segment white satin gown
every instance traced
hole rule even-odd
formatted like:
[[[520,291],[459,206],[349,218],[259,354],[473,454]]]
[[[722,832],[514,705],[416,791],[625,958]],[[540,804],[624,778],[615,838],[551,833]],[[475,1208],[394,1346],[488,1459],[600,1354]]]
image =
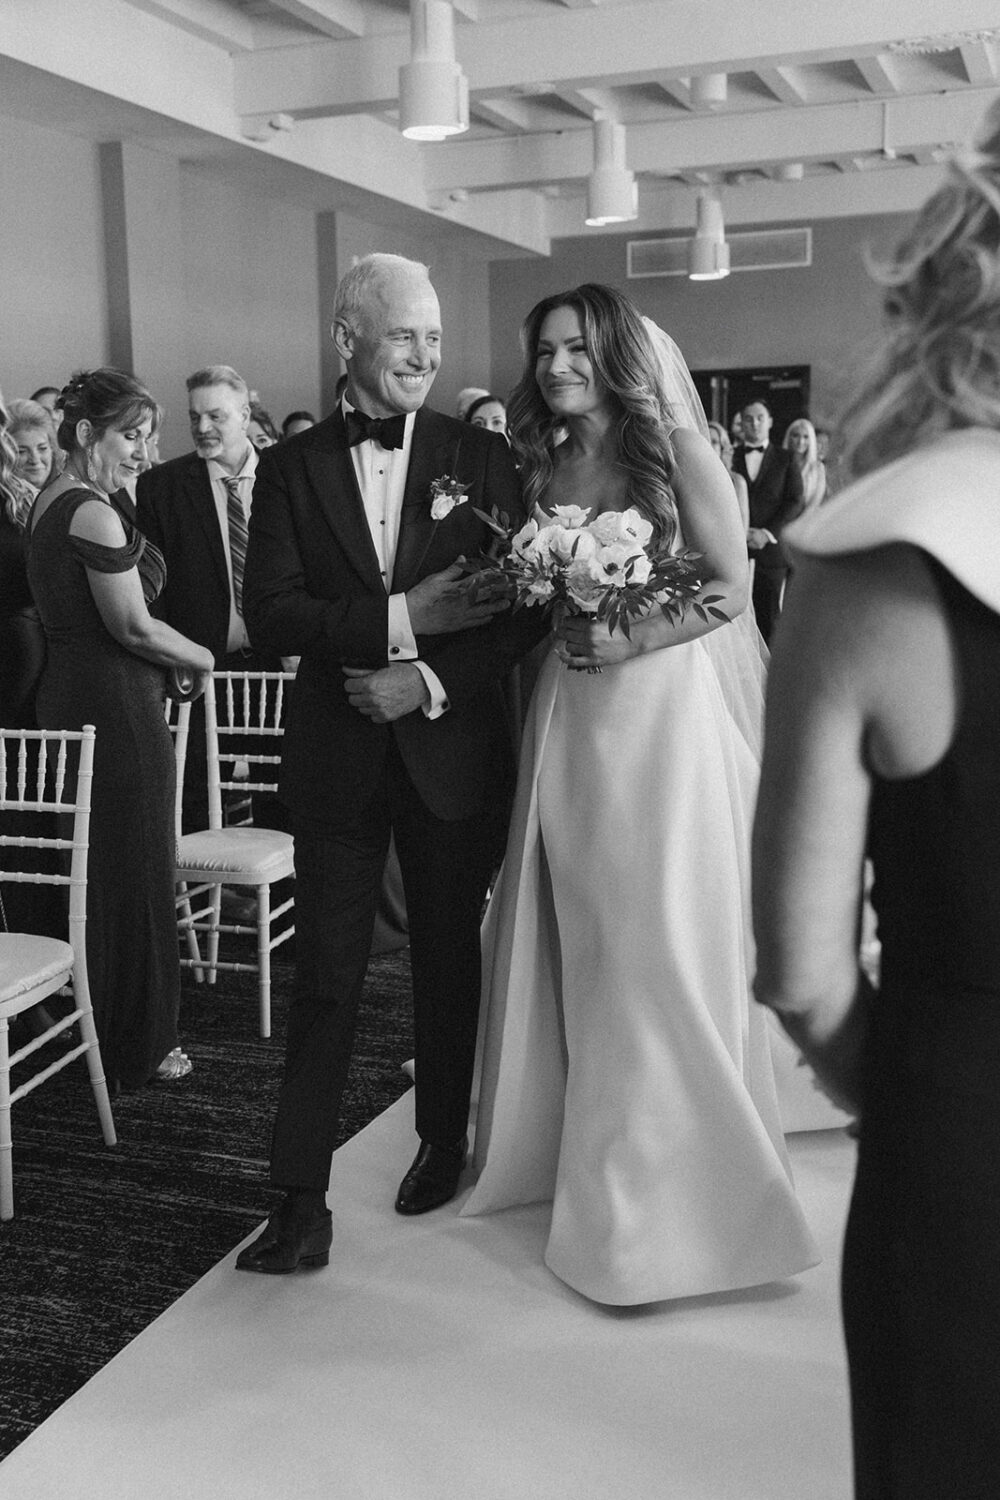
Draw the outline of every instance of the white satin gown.
[[[767,1015],[749,998],[748,828],[758,776],[754,756],[732,724],[705,645],[695,640],[627,661],[596,674],[571,671],[551,652],[542,669],[526,721],[519,781],[506,856],[484,927],[484,1008],[479,1099],[474,1158],[481,1172],[462,1213],[476,1215],[551,1198],[553,1207],[545,1262],[560,1279],[596,1302],[624,1305],[724,1291],[788,1278],[820,1259],[793,1189],[775,1088]]]

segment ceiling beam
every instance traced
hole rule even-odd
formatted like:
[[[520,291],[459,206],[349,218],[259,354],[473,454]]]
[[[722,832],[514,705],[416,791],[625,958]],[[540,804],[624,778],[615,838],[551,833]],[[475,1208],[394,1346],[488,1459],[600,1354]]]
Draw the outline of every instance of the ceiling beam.
[[[355,38],[365,35],[366,27],[365,7],[360,0],[269,0],[273,7],[296,21],[301,22],[334,39]]]
[[[485,123],[506,131],[517,133],[526,133],[536,128],[533,113],[530,107],[521,101],[505,98],[477,99],[470,107],[472,114]]]
[[[970,84],[977,87],[988,87],[997,83],[997,55],[995,45],[982,41],[964,44],[960,49],[963,66]]]
[[[806,109],[787,107],[739,116],[738,143],[734,148],[734,118],[700,115],[653,123],[632,123],[628,130],[628,166],[637,173],[662,171],[665,161],[673,172],[729,170],[787,161],[824,161],[862,157],[883,151],[885,103],[875,99]],[[450,142],[445,150],[427,152],[425,172],[429,188],[463,187],[473,192],[494,189],[499,185],[526,187],[587,177],[592,165],[592,133],[583,128],[559,133],[488,141]],[[920,146],[972,139],[985,107],[995,99],[995,91],[968,89],[954,94],[896,98],[892,104],[891,145],[898,155],[910,154]]]
[[[941,182],[941,167],[858,172],[845,176],[812,176],[795,183],[773,182],[757,178],[743,186],[725,186],[721,188],[727,231],[780,222],[803,224],[817,220],[853,215],[864,217],[912,213]],[[647,233],[690,235],[695,222],[697,191],[678,182],[643,183],[639,195],[639,218],[631,223],[592,230],[583,225],[583,199],[561,198],[549,202],[548,227],[553,239],[611,234],[624,238]]]
[[[599,118],[616,118],[618,113],[617,101],[610,90],[589,89],[575,90],[556,87],[552,94],[591,122]]]
[[[222,0],[124,0],[133,8],[166,22],[186,33],[218,46],[231,53],[248,52],[253,51],[254,37],[253,24],[246,16],[236,11]]]
[[[675,103],[686,110],[692,110],[691,97],[691,92],[689,83],[682,79],[671,79],[659,78],[655,81],[662,91]]]
[[[896,95],[899,91],[896,65],[889,57],[872,54],[855,58],[854,62],[866,85],[874,95]]]
[[[807,102],[803,79],[802,70],[785,67],[763,67],[755,70],[757,75],[767,88],[781,103],[794,106],[803,104]]]
[[[457,56],[468,78],[471,93],[491,97],[548,83],[574,90],[661,81],[666,77],[689,78],[693,73],[755,71],[759,68],[827,61],[885,50],[891,40],[940,29],[940,0],[879,0],[879,4],[856,5],[845,20],[844,5],[818,5],[809,17],[809,49],[801,54],[789,51],[789,37],[798,37],[802,26],[801,0],[769,0],[767,7],[732,7],[729,0],[705,0],[699,5],[671,6],[667,25],[662,0],[647,0],[626,7],[597,7],[483,23],[471,30],[459,28],[456,38]],[[398,97],[398,69],[409,57],[409,34],[395,31],[385,35],[278,49],[237,58],[237,112],[242,113],[289,113],[299,116],[348,114],[388,108]],[[986,29],[996,24],[996,0],[949,0],[949,24],[960,30]]]

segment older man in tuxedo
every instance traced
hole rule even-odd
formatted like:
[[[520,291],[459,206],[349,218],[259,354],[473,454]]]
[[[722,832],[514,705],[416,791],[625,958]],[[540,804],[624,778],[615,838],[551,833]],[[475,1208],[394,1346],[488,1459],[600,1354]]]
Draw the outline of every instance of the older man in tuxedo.
[[[478,555],[492,535],[476,511],[497,508],[520,522],[520,489],[508,446],[501,437],[432,411],[424,405],[441,359],[440,311],[426,268],[397,256],[371,255],[350,270],[338,286],[332,334],[349,373],[345,395],[329,419],[261,456],[247,562],[245,600],[251,636],[259,647],[302,657],[286,733],[281,786],[296,836],[298,966],[288,1028],[286,1066],[273,1133],[270,1176],[285,1195],[262,1234],[237,1260],[243,1270],[272,1273],[328,1262],[332,1230],[325,1194],[369,948],[379,876],[391,832],[395,837],[409,911],[415,1029],[417,1155],[400,1186],[395,1209],[412,1216],[453,1198],[464,1161],[480,987],[479,921],[488,883],[503,851],[513,766],[499,680],[518,654],[538,637],[538,625],[463,575],[458,559]]]
[[[749,555],[754,562],[753,602],[759,628],[765,640],[769,640],[780,612],[782,592],[787,578],[788,562],[780,543],[782,529],[801,512],[804,502],[802,477],[791,453],[771,443],[772,414],[764,400],[754,400],[745,406],[741,414],[743,442],[734,449],[732,469],[744,477],[748,484],[750,523],[747,535]]]

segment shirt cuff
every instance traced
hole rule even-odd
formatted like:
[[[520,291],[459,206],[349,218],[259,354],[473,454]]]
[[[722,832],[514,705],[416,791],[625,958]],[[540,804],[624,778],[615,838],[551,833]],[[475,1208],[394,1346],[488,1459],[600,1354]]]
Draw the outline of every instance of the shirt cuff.
[[[391,594],[388,600],[388,635],[387,658],[389,662],[412,661],[417,657],[418,653],[415,637],[410,622],[405,593]]]
[[[426,717],[432,720],[441,717],[450,707],[445,691],[438,677],[427,664],[419,660],[411,662],[421,674],[430,694],[430,704],[424,706],[423,711]]]

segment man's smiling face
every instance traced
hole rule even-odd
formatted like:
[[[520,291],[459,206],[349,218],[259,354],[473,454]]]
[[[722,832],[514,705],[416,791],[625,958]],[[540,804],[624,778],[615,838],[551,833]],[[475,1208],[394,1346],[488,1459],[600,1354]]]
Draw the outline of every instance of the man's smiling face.
[[[418,410],[425,400],[441,362],[441,331],[438,299],[427,276],[421,271],[397,270],[381,279],[354,328],[338,322],[333,332],[337,346],[348,363],[347,397],[351,404],[375,418]]]

